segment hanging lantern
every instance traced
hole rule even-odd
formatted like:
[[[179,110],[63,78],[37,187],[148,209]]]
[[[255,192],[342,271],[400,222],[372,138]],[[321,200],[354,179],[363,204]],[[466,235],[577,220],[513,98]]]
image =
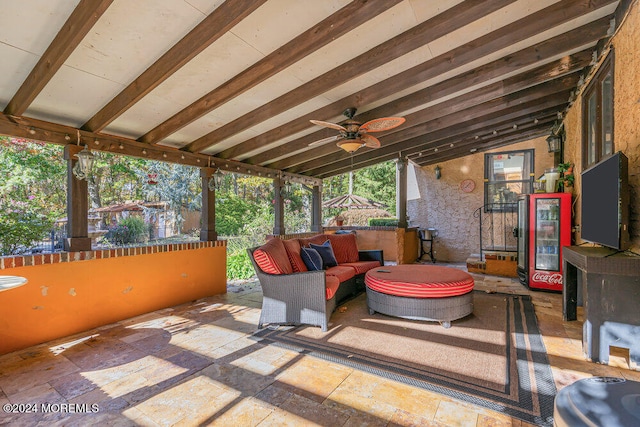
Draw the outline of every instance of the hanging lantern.
[[[76,178],[80,180],[87,180],[91,171],[92,166],[94,159],[93,153],[89,150],[86,144],[84,149],[76,154],[75,155],[78,159],[78,160],[73,168],[73,173]]]
[[[156,173],[148,173],[147,176],[148,176],[147,183],[150,185],[154,185],[158,184],[157,177],[158,179],[158,174]]]

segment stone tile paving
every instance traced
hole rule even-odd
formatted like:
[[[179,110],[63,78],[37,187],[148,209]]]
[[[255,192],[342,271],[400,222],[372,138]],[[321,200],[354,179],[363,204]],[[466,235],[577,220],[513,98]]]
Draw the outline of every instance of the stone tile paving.
[[[266,346],[250,335],[256,330],[262,295],[257,280],[229,282],[228,293],[161,310],[5,355],[0,356],[0,403],[23,413],[0,412],[0,425],[72,425],[147,425],[151,426],[230,425],[265,426],[278,425],[401,426],[405,425],[462,426],[528,426],[519,420],[440,395],[282,348]],[[581,322],[562,322],[562,295],[529,291],[514,279],[473,274],[477,289],[487,292],[531,294],[557,386],[561,388],[578,379],[594,375],[619,376],[640,381],[640,372],[630,371],[624,352],[613,354],[610,367],[585,361],[581,349]],[[451,264],[456,268],[466,269],[464,264]]]

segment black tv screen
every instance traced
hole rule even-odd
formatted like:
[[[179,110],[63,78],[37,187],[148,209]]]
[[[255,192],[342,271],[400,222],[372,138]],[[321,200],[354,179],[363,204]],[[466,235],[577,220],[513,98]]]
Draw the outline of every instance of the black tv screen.
[[[581,232],[581,239],[619,250],[626,250],[629,246],[629,209],[628,162],[627,158],[622,152],[618,152],[596,164],[582,173],[581,178],[582,217]]]

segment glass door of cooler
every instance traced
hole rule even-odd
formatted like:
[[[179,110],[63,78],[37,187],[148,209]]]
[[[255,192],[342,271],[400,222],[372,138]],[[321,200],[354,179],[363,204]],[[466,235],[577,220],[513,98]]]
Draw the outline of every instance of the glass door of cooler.
[[[528,209],[526,195],[525,197],[519,198],[517,203],[518,213],[518,225],[516,230],[517,244],[517,266],[519,270],[526,271],[527,267],[527,242],[526,235],[527,231],[526,226],[528,222]]]
[[[542,198],[535,200],[536,223],[535,234],[535,270],[560,271],[560,198]]]

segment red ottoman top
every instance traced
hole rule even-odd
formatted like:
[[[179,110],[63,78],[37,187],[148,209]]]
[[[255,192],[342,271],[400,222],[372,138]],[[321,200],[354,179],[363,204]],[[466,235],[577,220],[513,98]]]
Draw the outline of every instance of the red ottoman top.
[[[390,295],[417,298],[438,298],[462,295],[472,291],[474,286],[474,279],[467,273],[459,269],[447,267],[427,265],[400,265],[398,266],[386,266],[372,269],[368,271],[365,277],[365,283],[368,288],[378,292]]]

